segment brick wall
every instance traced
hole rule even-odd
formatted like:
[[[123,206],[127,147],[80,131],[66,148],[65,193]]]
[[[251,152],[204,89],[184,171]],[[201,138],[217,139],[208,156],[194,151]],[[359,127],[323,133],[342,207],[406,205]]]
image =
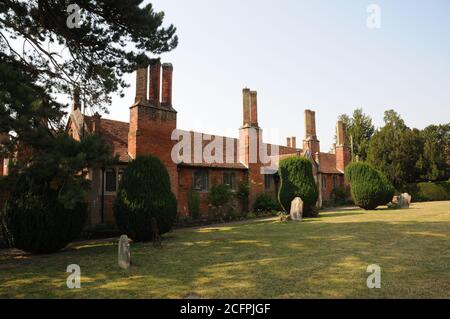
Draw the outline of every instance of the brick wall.
[[[177,167],[171,157],[172,148],[176,144],[171,139],[172,134],[176,127],[176,112],[159,108],[151,107],[142,105],[138,105],[131,108],[130,119],[130,130],[128,140],[128,152],[134,158],[139,155],[153,155],[158,157],[166,167],[170,177],[172,188],[172,192],[177,196],[178,189],[177,188],[178,180]]]
[[[349,147],[344,145],[345,146],[336,146],[335,152],[336,156],[336,168],[341,171],[344,172],[345,168],[351,161],[351,152]]]
[[[201,168],[180,168],[179,173],[178,202],[178,211],[180,216],[185,217],[190,215],[188,204],[189,193],[193,185],[193,174],[197,169],[206,170],[208,171],[209,183],[209,188],[214,185],[218,185],[222,184],[224,172],[234,172],[236,175],[236,185],[238,186],[242,181],[246,180],[246,174],[244,170],[213,169]],[[200,202],[200,212],[202,216],[207,216],[209,209],[207,200],[208,192],[199,192]]]
[[[336,176],[337,180],[337,184],[336,187],[343,187],[344,185],[344,176],[342,175],[326,174],[322,174],[322,201],[327,201],[331,199],[331,195],[334,188],[334,185],[333,176]],[[325,181],[325,185],[324,186],[323,181]]]

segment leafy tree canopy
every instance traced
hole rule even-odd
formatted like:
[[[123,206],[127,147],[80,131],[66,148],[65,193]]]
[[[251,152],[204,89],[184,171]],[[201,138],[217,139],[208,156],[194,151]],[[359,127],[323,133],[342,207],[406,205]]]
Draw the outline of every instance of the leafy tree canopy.
[[[408,183],[416,181],[418,174],[418,170],[416,165],[422,153],[422,141],[420,135],[420,131],[416,129],[411,129],[406,126],[400,115],[393,110],[387,110],[384,117],[385,122],[385,126],[375,132],[371,139],[368,154],[368,162],[383,172],[394,185],[398,189]]]
[[[450,155],[450,122],[449,124],[439,125],[430,125],[420,132],[421,137],[423,141],[423,152],[420,157],[417,165],[420,172],[420,179],[433,181],[440,180],[447,180],[450,176],[450,167],[449,163]]]
[[[1,152],[5,155],[14,157],[19,149],[28,156],[19,156],[15,166],[19,169],[28,167],[30,162],[36,163],[40,160],[47,162],[71,163],[72,156],[79,158],[82,154],[62,154],[53,156],[52,151],[57,149],[66,150],[63,144],[68,142],[59,136],[64,130],[65,114],[65,105],[59,102],[61,96],[80,92],[85,105],[105,112],[114,92],[121,93],[127,85],[122,78],[122,74],[134,71],[138,65],[151,63],[159,54],[170,51],[177,46],[178,40],[175,27],[171,25],[163,27],[164,13],[154,11],[151,4],[143,5],[141,0],[102,1],[82,0],[55,1],[51,0],[5,0],[0,3],[0,122]],[[87,144],[101,148],[91,153],[101,158],[106,154],[101,143],[90,140]],[[78,165],[74,165],[70,170],[74,172]],[[92,164],[99,161],[91,161],[83,164]],[[82,146],[73,148],[78,151]]]
[[[347,142],[349,145],[353,145],[353,156],[358,158],[360,160],[365,160],[367,157],[367,155],[370,139],[374,133],[375,129],[370,116],[364,114],[362,108],[358,108],[354,110],[352,117],[345,114],[339,115],[339,120],[343,121],[347,128]]]

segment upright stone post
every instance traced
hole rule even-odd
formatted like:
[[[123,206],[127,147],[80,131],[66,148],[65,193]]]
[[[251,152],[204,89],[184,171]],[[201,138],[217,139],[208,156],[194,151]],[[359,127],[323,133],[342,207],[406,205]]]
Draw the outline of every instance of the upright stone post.
[[[290,215],[292,220],[297,221],[302,221],[303,209],[303,202],[301,198],[300,197],[296,197],[291,203]]]
[[[127,270],[130,268],[131,261],[131,257],[129,240],[127,236],[128,235],[122,235],[119,240],[118,249],[118,266],[124,269]]]

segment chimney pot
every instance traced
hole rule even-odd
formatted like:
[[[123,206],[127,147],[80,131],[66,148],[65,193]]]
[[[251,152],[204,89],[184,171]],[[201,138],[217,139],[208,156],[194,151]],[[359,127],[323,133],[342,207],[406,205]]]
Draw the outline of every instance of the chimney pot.
[[[162,66],[162,98],[161,105],[171,107],[172,105],[172,91],[173,69],[173,65],[170,63],[164,63]]]
[[[96,112],[93,117],[94,118],[93,125],[93,132],[95,133],[99,133],[101,129],[101,115],[97,112]]]
[[[291,147],[291,138],[289,137],[287,137],[287,147]]]
[[[244,88],[243,91],[243,126],[250,125],[250,89],[246,88]]]
[[[146,67],[140,67],[136,72],[136,91],[135,102],[146,101],[147,99],[147,86],[148,68]]]
[[[160,100],[161,78],[161,65],[159,61],[156,62],[150,65],[150,74],[149,93],[149,97],[150,103],[151,103],[155,106],[159,106],[160,104]]]
[[[255,91],[250,91],[250,121],[251,125],[256,127],[258,126],[257,107],[257,92]]]
[[[314,111],[310,110],[305,110],[305,139],[313,139],[313,140],[317,139],[316,132],[315,113]]]
[[[291,146],[292,148],[296,148],[296,137],[292,137],[291,140]]]
[[[347,145],[346,136],[346,129],[345,125],[342,121],[338,121],[337,123],[336,130],[336,134],[337,138],[336,145],[339,146]]]

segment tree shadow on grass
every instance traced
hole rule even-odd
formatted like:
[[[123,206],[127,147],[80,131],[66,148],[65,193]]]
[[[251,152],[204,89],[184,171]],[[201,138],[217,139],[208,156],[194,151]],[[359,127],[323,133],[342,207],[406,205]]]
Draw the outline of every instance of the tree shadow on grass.
[[[321,214],[317,217],[322,219],[326,218],[339,217],[347,216],[360,215],[364,214],[364,212],[352,212],[342,211],[338,212]]]
[[[426,222],[414,222],[366,221],[368,222],[319,223],[269,222],[240,225],[213,232],[186,231],[173,233],[162,249],[153,248],[151,243],[133,244],[131,248],[133,265],[129,272],[118,270],[116,246],[92,246],[86,245],[75,250],[40,258],[31,257],[31,264],[19,265],[14,269],[0,272],[0,280],[4,283],[0,289],[0,295],[16,296],[71,297],[70,291],[65,287],[65,267],[70,263],[79,263],[85,276],[84,289],[76,293],[81,297],[95,297],[134,296],[150,298],[178,298],[191,293],[204,297],[217,298],[272,298],[399,297],[450,297],[450,281],[442,280],[448,277],[449,258],[443,253],[450,250],[450,225],[448,221]],[[367,277],[366,269],[369,264],[379,264],[383,271],[383,290],[368,290],[365,282]]]

